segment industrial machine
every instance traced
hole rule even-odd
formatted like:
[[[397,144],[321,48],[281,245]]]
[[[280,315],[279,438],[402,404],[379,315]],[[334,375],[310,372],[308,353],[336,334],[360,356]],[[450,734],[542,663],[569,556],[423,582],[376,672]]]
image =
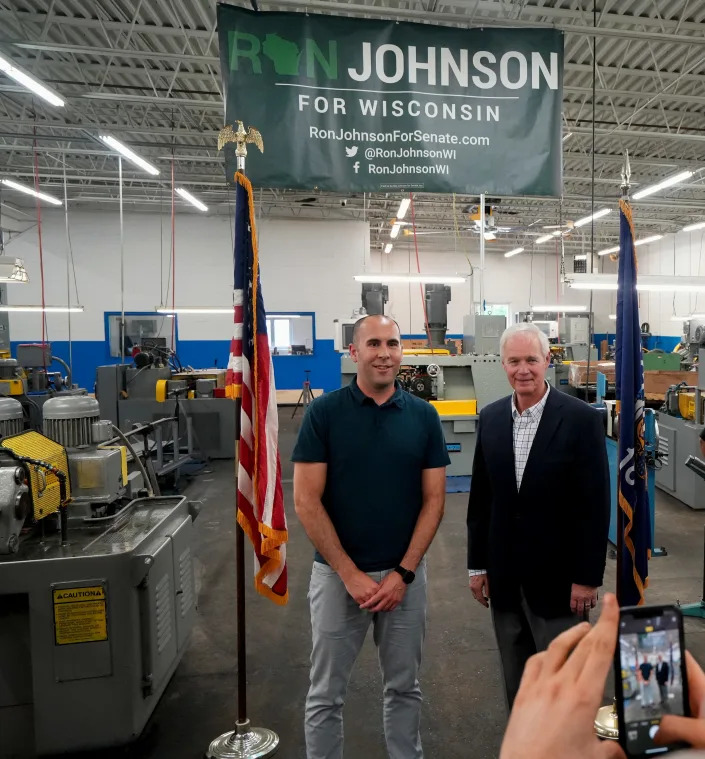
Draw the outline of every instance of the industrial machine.
[[[697,367],[697,372],[692,372],[693,385],[682,384],[671,386],[666,392],[664,404],[657,414],[659,433],[659,450],[663,458],[662,465],[656,475],[656,485],[693,509],[705,509],[705,490],[697,473],[685,465],[689,456],[700,456],[700,434],[705,424],[705,418],[703,404],[705,388],[705,348],[700,348],[698,343],[688,343],[688,346],[698,345],[698,352],[693,355],[693,348],[688,348],[690,359]]]
[[[168,365],[158,351],[141,351],[135,355],[133,363],[97,367],[96,395],[99,400],[102,418],[107,419],[125,432],[135,425],[169,417],[175,417],[181,420],[176,444],[192,452],[194,439],[200,453],[210,458],[225,459],[234,457],[236,427],[235,404],[231,399],[225,398],[223,385],[225,374],[224,370],[180,370]]]
[[[683,322],[682,334],[678,354],[681,360],[681,367],[684,371],[689,369],[698,362],[700,349],[705,347],[705,319],[699,318],[693,318]]]
[[[45,436],[35,431],[13,434],[20,419],[14,399],[4,399],[0,407],[0,617],[0,752],[4,756],[29,756],[74,752],[128,743],[139,735],[185,650],[195,617],[195,587],[192,560],[193,522],[198,511],[182,497],[152,497],[140,473],[128,474],[124,449],[111,446],[112,424],[100,419],[98,402],[88,397],[51,398],[43,406]]]
[[[467,354],[492,355],[499,355],[499,344],[501,336],[506,328],[506,319],[503,315],[469,314],[463,317],[463,353]]]

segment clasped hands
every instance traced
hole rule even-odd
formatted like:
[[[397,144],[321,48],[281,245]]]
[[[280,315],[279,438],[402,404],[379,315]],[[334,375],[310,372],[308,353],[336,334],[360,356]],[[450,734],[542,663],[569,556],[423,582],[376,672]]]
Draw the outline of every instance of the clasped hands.
[[[341,577],[347,591],[361,608],[370,612],[393,611],[402,601],[406,591],[406,586],[398,573],[393,571],[388,574],[378,583],[363,572],[357,568],[347,576]]]

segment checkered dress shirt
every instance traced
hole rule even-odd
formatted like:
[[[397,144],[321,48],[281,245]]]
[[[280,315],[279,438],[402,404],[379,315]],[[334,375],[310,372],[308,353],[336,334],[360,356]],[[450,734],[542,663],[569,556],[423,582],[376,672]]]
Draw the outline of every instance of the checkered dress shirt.
[[[529,457],[530,451],[538,429],[550,390],[550,386],[546,380],[546,390],[541,400],[536,404],[520,413],[515,405],[515,394],[512,395],[513,443],[517,491],[521,487],[524,471]],[[486,569],[469,569],[469,577],[486,573]]]

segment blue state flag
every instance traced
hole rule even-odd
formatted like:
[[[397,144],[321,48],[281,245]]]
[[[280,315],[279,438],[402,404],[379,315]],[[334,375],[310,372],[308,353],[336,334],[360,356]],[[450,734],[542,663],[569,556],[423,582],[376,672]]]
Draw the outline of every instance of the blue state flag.
[[[650,556],[650,524],[644,432],[644,380],[637,289],[637,264],[634,243],[634,231],[631,208],[627,200],[620,200],[620,248],[618,274],[616,345],[616,396],[619,403],[619,458],[618,507],[621,512],[621,551],[617,582],[617,593],[620,606],[644,604],[645,589],[648,584],[648,560]]]

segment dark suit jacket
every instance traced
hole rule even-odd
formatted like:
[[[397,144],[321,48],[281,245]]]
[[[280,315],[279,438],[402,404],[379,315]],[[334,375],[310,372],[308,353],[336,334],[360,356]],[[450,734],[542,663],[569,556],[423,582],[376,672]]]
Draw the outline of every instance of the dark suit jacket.
[[[570,614],[571,587],[573,583],[594,587],[602,586],[606,557],[610,510],[610,484],[603,423],[599,412],[584,402],[551,388],[523,475],[521,489],[517,492],[514,462],[511,396],[490,404],[480,414],[467,518],[468,536],[468,569],[487,569],[492,604],[498,609],[510,610],[519,604],[521,588],[532,611],[547,618]]]
[[[664,661],[661,663],[656,665],[656,679],[658,684],[661,685],[667,684],[669,680],[670,672],[669,664]]]

